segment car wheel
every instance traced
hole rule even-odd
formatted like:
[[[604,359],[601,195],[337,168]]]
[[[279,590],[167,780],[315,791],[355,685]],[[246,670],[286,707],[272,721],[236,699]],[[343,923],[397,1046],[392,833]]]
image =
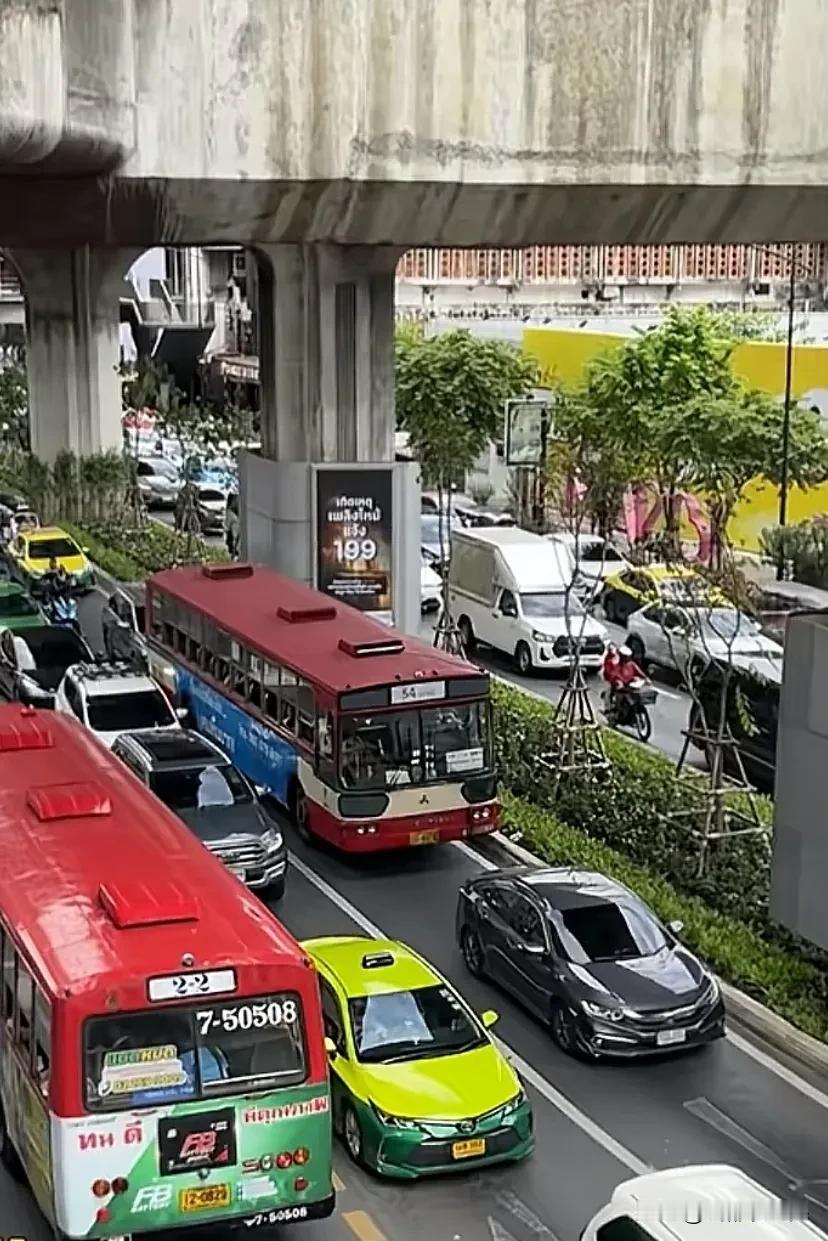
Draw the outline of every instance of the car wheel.
[[[359,1165],[364,1164],[364,1146],[361,1126],[355,1110],[351,1103],[347,1103],[343,1109],[342,1126],[342,1135],[345,1146],[352,1160]]]
[[[485,976],[485,956],[482,944],[477,932],[468,927],[464,927],[461,933],[461,950],[465,966],[474,977],[481,978]]]
[[[312,843],[312,836],[309,825],[309,808],[306,796],[301,787],[297,784],[295,788],[293,803],[293,820],[298,834],[305,843]]]
[[[463,648],[467,655],[473,654],[477,645],[476,640],[471,622],[467,616],[461,616],[458,622],[458,628]]]
[[[637,635],[630,635],[626,643],[632,654],[633,659],[642,667],[645,659],[645,647],[642,639]]]
[[[284,877],[268,885],[265,889],[263,894],[268,901],[280,901],[284,896],[286,888],[286,881]]]
[[[559,1002],[554,1002],[550,1017],[550,1028],[553,1039],[559,1048],[568,1055],[577,1056],[578,1052],[577,1033],[572,1015],[565,1005]]]
[[[516,648],[514,658],[517,669],[520,674],[526,676],[530,675],[533,669],[533,665],[531,652],[526,643],[520,642]]]

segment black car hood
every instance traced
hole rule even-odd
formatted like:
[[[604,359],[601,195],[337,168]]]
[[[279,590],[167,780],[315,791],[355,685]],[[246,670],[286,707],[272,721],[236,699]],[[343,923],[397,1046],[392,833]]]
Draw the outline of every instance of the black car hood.
[[[203,809],[173,810],[193,831],[203,843],[216,842],[240,835],[261,837],[267,825],[259,814],[255,804],[250,803],[236,806],[212,807]]]
[[[652,956],[616,962],[595,962],[577,968],[577,976],[588,985],[590,978],[597,992],[616,996],[634,1009],[661,1009],[691,1002],[708,983],[701,966],[693,956],[680,947],[666,949]]]
[[[19,674],[24,684],[28,680],[32,685],[46,691],[55,691],[66,673],[66,667],[47,667],[23,671]]]

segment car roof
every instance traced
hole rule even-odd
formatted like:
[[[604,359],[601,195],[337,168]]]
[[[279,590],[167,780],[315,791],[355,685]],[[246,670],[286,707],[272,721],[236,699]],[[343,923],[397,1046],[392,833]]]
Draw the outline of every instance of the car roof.
[[[641,567],[641,571],[649,574],[656,579],[683,578],[694,578],[700,576],[697,571],[688,566],[680,565],[655,564]]]
[[[307,940],[302,945],[337,981],[348,998],[412,990],[441,983],[443,979],[417,954],[399,941],[361,937],[332,936]],[[363,964],[365,958],[382,958],[388,956],[394,958],[390,963],[367,967]]]
[[[228,763],[229,759],[216,745],[192,730],[142,729],[121,734],[120,741],[125,741],[143,752],[151,761],[155,768],[173,767],[180,768],[191,765],[209,763]]]
[[[56,526],[42,526],[31,530],[22,531],[22,536],[31,541],[37,541],[43,539],[49,539],[58,537],[67,539],[76,544],[76,540],[65,530]]]
[[[628,901],[633,898],[628,889],[613,879],[599,872],[578,870],[566,867],[520,867],[496,873],[491,872],[485,877],[490,880],[495,877],[510,879],[526,889],[550,907],[560,911],[590,904],[603,904],[611,902]]]
[[[153,678],[145,673],[105,664],[96,664],[80,663],[67,668],[67,674],[72,676],[83,689],[88,697],[117,694],[127,694],[156,690],[160,688]]]

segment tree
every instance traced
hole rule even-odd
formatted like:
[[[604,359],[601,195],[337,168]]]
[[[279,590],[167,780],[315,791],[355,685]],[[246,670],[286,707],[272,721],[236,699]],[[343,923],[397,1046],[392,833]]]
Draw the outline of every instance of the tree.
[[[0,428],[3,440],[8,446],[26,451],[30,449],[29,415],[27,378],[25,367],[18,365],[12,365],[0,369]]]

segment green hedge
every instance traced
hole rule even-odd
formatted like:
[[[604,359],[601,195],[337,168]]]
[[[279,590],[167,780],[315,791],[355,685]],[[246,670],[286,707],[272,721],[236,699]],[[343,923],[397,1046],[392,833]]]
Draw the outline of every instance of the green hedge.
[[[743,922],[769,938],[790,943],[790,938],[769,923],[770,841],[764,835],[742,836],[711,844],[705,877],[697,878],[698,842],[677,823],[666,822],[665,815],[687,807],[687,793],[676,780],[674,763],[652,750],[638,745],[609,730],[604,730],[604,739],[612,769],[595,781],[576,775],[561,780],[555,802],[556,818],[623,852],[631,860],[669,879],[680,891],[699,898],[722,913]],[[540,806],[552,804],[552,777],[535,758],[549,748],[553,708],[545,702],[497,682],[493,687],[497,757],[502,781],[515,795],[526,797]],[[772,805],[767,798],[757,798],[762,820],[772,823]]]
[[[149,520],[139,529],[129,528],[113,522],[83,527],[66,527],[81,544],[87,548],[90,558],[103,570],[122,581],[141,581],[149,574],[182,562],[188,558],[196,560],[227,561],[228,555],[224,548],[206,543],[203,539],[195,537],[188,538],[155,520]]]
[[[509,792],[502,793],[504,833],[520,840],[537,856],[547,862],[595,870],[615,878],[637,892],[665,922],[680,919],[684,924],[681,940],[699,954],[720,977],[749,994],[809,1034],[828,1042],[828,984],[824,972],[792,951],[766,941],[755,929],[710,907],[698,897],[679,893],[675,886],[617,850]]]

